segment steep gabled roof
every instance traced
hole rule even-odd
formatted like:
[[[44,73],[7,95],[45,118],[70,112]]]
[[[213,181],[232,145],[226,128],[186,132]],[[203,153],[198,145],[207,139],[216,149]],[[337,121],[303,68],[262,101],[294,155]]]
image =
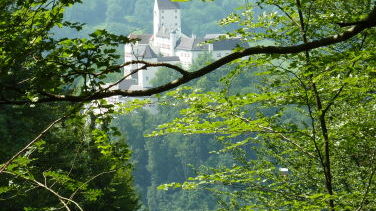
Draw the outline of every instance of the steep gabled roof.
[[[248,44],[241,41],[241,39],[237,38],[231,38],[233,39],[221,40],[213,42],[213,50],[216,51],[228,50],[232,50],[237,47],[242,47],[246,48],[250,46]]]
[[[136,80],[132,79],[126,79],[122,81],[121,81],[118,86],[119,86],[119,89],[122,90],[128,90],[132,85],[136,85],[137,84]],[[131,76],[137,75],[138,74],[135,74]]]
[[[221,37],[219,36],[224,36],[227,34],[206,34],[204,37],[204,39],[215,39]]]
[[[190,50],[199,51],[208,50],[208,46],[206,45],[201,45],[201,43],[205,41],[204,39],[200,38],[182,37],[179,41],[176,48],[178,50],[187,50],[192,51]]]
[[[214,37],[214,35],[212,36],[206,36],[206,38],[200,38],[182,37],[179,41],[176,48],[178,50],[199,51],[205,51],[209,50],[208,47],[208,43],[202,43],[210,39],[207,38],[210,37]],[[250,46],[246,43],[242,42],[241,39],[237,38],[230,38],[232,39],[219,40],[212,43],[213,47],[213,51],[233,50],[234,48],[238,47],[242,47],[246,48]]]
[[[138,35],[134,34],[130,34],[129,37],[131,39],[139,39],[138,44],[149,44],[149,42],[152,36],[151,34],[144,34]]]
[[[147,59],[152,58],[156,58],[158,57],[150,47],[149,45],[135,45],[132,50],[132,53],[137,57],[141,57]]]
[[[161,10],[165,10],[178,9],[180,8],[178,4],[179,3],[173,2],[172,2],[169,0],[157,0],[158,8]]]
[[[176,62],[180,61],[179,57],[177,56],[169,56],[165,57],[160,57],[158,58],[158,62],[169,62],[176,61]]]

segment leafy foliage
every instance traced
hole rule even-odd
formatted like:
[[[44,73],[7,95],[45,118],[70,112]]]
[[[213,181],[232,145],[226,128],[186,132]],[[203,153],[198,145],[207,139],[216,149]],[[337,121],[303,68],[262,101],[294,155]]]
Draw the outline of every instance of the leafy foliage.
[[[135,149],[136,161],[143,166],[136,169],[136,174],[148,179],[149,183],[140,185],[143,192],[148,192],[147,207],[176,210],[215,209],[210,193],[220,199],[219,203],[223,210],[279,209],[303,210],[322,209],[375,209],[375,185],[375,86],[375,33],[373,20],[367,19],[368,28],[345,42],[296,54],[282,55],[270,54],[247,57],[189,84],[197,87],[178,89],[161,98],[160,119],[143,111],[125,116],[117,116],[122,131],[128,130],[128,138]],[[122,71],[121,59],[117,52],[119,46],[133,41],[124,36],[112,34],[102,29],[92,32],[91,27],[116,28],[118,34],[144,27],[151,18],[149,12],[144,19],[135,17],[151,7],[149,0],[131,1],[128,7],[121,0],[101,1],[90,1],[87,6],[77,6],[64,14],[65,8],[82,1],[77,0],[5,1],[0,2],[0,96],[1,104],[0,117],[1,151],[0,192],[0,205],[14,210],[80,209],[138,209],[138,204],[132,187],[130,153],[116,128],[112,127],[110,114],[127,112],[151,102],[137,101],[126,106],[114,106],[101,99],[85,106],[77,103],[90,100],[94,93],[102,99],[108,88],[104,82],[114,78]],[[227,33],[228,37],[239,37],[255,46],[270,43],[281,46],[295,46],[327,37],[356,29],[374,8],[374,1],[364,0],[334,1],[260,0],[249,2],[220,21],[224,29],[237,28]],[[207,14],[218,16],[227,11],[234,1],[218,0],[217,4],[195,1],[185,7],[189,13],[184,19],[189,26],[188,33],[213,32],[213,24],[194,24],[201,20],[214,21]],[[171,134],[147,143],[136,131],[150,132],[152,137]],[[62,116],[66,117],[53,124],[53,130],[42,132],[32,143],[31,139],[49,123]],[[65,14],[74,21],[80,16],[90,22],[88,26],[63,20]],[[151,133],[150,128],[172,117],[176,118],[170,123],[162,124],[157,131]],[[33,144],[7,162],[5,162],[28,142]],[[170,190],[164,193],[154,189],[161,183],[160,189],[180,188],[184,191]],[[58,33],[62,28],[71,30],[68,39],[64,33]],[[84,38],[71,35],[81,31],[87,34]],[[41,105],[44,99],[52,99],[55,103]],[[124,17],[116,15],[116,11],[130,12]],[[76,12],[88,9],[92,14]],[[65,100],[77,104],[58,103]],[[164,205],[162,200],[175,201]],[[105,25],[98,22],[105,17]],[[180,71],[186,77],[190,72]],[[189,168],[189,162],[198,168]],[[184,190],[201,190],[194,193]],[[181,109],[179,116],[173,113]]]
[[[188,190],[207,190],[222,198],[221,203],[223,210],[284,209],[302,210],[328,209],[373,209],[376,205],[372,200],[374,196],[375,182],[374,108],[375,102],[374,94],[375,38],[374,29],[356,39],[334,46],[295,55],[284,56],[264,55],[239,61],[238,71],[247,71],[249,67],[257,67],[253,76],[257,89],[242,92],[237,88],[222,92],[204,92],[194,89],[182,88],[167,94],[174,99],[173,105],[182,104],[185,108],[180,111],[181,116],[168,123],[160,125],[150,136],[156,136],[174,133],[181,133],[189,135],[202,134],[215,134],[223,148],[214,152],[231,155],[234,164],[226,166],[209,166],[200,170],[198,176],[190,178],[185,182],[161,185],[161,189],[180,188]],[[317,39],[342,29],[334,24],[343,20],[353,20],[357,19],[349,10],[365,14],[369,9],[369,1],[324,2],[296,1],[257,1],[248,4],[237,14],[233,14],[223,20],[222,24],[239,23],[242,27],[229,35],[257,41],[271,40],[273,43],[290,44],[309,39]],[[257,7],[267,8],[267,12],[260,14],[255,13]],[[332,14],[334,4],[339,15]],[[231,74],[226,78],[232,78],[237,75]]]
[[[106,117],[102,116],[97,117],[96,122],[102,128],[87,128],[87,120],[84,116],[76,114],[75,118],[71,118],[59,124],[41,140],[28,149],[25,154],[14,160],[0,176],[0,202],[1,206],[11,210],[44,210],[63,207],[61,201],[65,201],[67,207],[78,208],[75,203],[84,209],[101,209],[116,210],[120,207],[126,210],[135,210],[138,206],[138,200],[133,189],[132,172],[132,167],[130,163],[130,151],[122,139],[116,138],[117,130],[105,126]],[[32,129],[28,134],[28,124],[43,128],[48,116],[52,118],[60,115],[59,109],[66,106],[61,105],[50,107],[43,106],[32,108],[26,108],[22,107],[0,114],[6,121],[20,124],[17,129],[23,132],[14,133],[13,125],[7,125],[0,134],[2,138],[1,149],[11,149],[1,153],[1,162],[12,155],[19,145],[25,145],[37,129]],[[34,112],[29,116],[24,116],[24,112]],[[24,119],[15,121],[20,115]]]

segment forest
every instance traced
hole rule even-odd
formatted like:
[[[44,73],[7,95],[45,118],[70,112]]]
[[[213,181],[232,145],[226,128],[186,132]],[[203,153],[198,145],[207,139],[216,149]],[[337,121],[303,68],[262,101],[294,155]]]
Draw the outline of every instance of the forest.
[[[141,90],[112,90],[105,88],[105,83],[114,83],[123,75],[124,59],[123,45],[138,41],[127,37],[131,33],[152,33],[153,0],[1,0],[0,8],[0,210],[129,210],[152,211],[176,210],[185,211],[224,210],[372,210],[376,208],[376,0],[216,0],[212,1],[192,0],[177,0],[182,10],[182,28],[184,34],[202,36],[207,33],[226,34],[222,39],[237,37],[250,47],[238,47],[225,57],[215,60],[207,53],[201,55],[189,69],[161,63],[151,89]],[[105,98],[119,96],[132,99],[124,103],[111,104]],[[156,64],[145,62],[145,69]]]

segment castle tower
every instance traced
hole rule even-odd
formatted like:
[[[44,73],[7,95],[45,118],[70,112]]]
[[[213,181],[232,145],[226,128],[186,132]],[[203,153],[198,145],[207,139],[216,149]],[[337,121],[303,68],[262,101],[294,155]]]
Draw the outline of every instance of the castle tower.
[[[181,13],[179,5],[175,2],[171,2],[170,0],[155,0],[154,6],[153,17],[153,32],[154,38],[158,37],[162,37],[168,35],[173,32],[179,38],[181,34]]]

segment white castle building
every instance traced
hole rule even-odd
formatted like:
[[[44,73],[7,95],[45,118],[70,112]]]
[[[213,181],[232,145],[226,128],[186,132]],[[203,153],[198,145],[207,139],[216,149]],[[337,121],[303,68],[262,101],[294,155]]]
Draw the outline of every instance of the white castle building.
[[[239,45],[246,46],[240,40],[235,38],[217,41],[210,44],[201,44],[205,41],[217,38],[221,34],[208,34],[201,38],[199,38],[193,35],[190,37],[182,33],[181,24],[181,10],[178,3],[167,0],[155,0],[153,14],[153,34],[143,34],[141,35],[131,34],[129,38],[136,38],[139,40],[137,43],[125,45],[124,49],[125,55],[125,62],[137,60],[141,60],[149,62],[165,62],[175,64],[179,64],[184,68],[189,68],[199,55],[205,53],[210,53],[215,60],[231,53],[233,49]],[[132,90],[142,90],[152,87],[151,81],[154,77],[159,67],[153,67],[145,70],[141,70],[130,76],[116,87],[113,88]],[[124,75],[127,75],[132,71],[144,65],[136,64],[125,67]]]

